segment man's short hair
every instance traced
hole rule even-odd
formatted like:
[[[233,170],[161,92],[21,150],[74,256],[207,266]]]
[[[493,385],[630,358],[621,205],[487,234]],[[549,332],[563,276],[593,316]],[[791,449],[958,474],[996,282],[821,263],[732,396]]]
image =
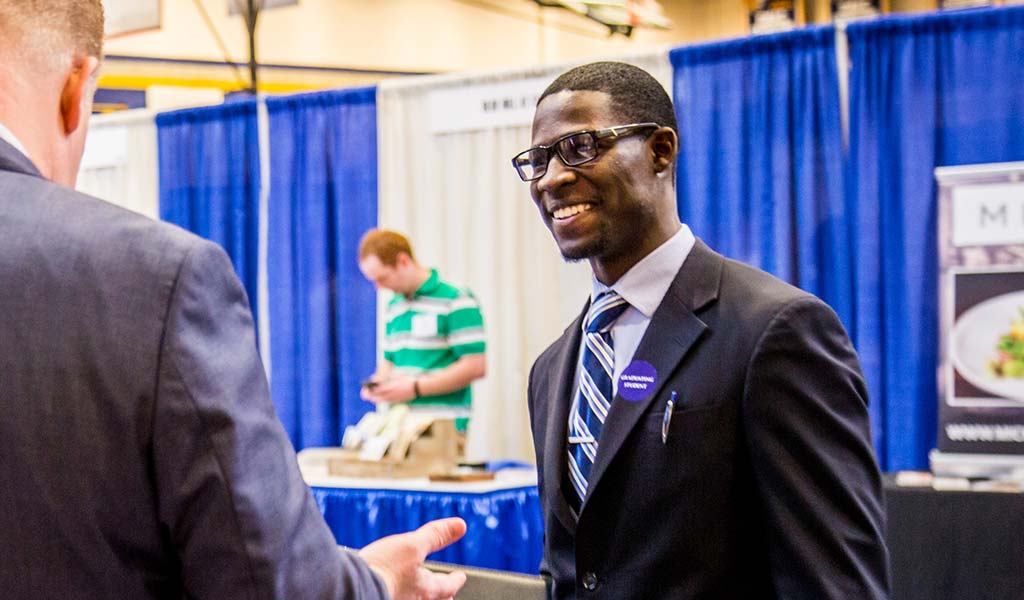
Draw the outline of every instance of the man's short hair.
[[[548,96],[563,91],[597,91],[607,93],[611,97],[614,111],[625,122],[614,124],[619,125],[631,123],[654,122],[671,128],[678,133],[678,126],[672,102],[664,88],[655,78],[642,69],[625,63],[604,61],[587,64],[576,67],[562,74],[551,83],[538,99],[538,104]]]
[[[66,55],[81,55],[101,58],[104,32],[104,16],[101,0],[1,0],[0,5],[0,35],[31,52],[37,52],[39,57],[50,58]]]
[[[398,255],[403,253],[412,258],[414,257],[411,245],[406,237],[394,231],[382,229],[371,229],[362,237],[359,247],[359,260],[363,261],[370,256],[376,256],[384,266],[396,266]]]

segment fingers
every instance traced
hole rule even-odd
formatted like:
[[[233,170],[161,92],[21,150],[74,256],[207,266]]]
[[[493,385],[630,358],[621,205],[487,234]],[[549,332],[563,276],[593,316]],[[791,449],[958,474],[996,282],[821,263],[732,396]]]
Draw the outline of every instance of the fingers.
[[[416,538],[416,543],[420,553],[421,560],[425,559],[427,555],[444,548],[462,538],[466,531],[467,525],[463,519],[456,517],[452,517],[428,522],[411,534]]]
[[[368,395],[375,401],[381,401],[390,402],[396,393],[393,384],[381,384],[374,387],[374,389]]]
[[[440,599],[453,598],[456,594],[465,584],[467,577],[465,573],[456,571],[448,573],[430,573],[432,581],[427,592],[427,597]]]
[[[359,554],[383,579],[392,597],[397,600],[408,598],[425,598],[431,600],[454,597],[466,582],[466,575],[460,572],[446,573],[434,573],[421,566],[427,555],[444,548],[462,537],[466,531],[466,523],[460,518],[448,518],[429,522],[413,532],[385,537],[364,547]]]

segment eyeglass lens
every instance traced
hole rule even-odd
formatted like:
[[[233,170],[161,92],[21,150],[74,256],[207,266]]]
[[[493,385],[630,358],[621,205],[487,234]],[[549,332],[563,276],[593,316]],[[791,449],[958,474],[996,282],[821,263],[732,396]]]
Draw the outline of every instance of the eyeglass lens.
[[[578,132],[557,141],[552,148],[537,147],[525,152],[516,158],[514,163],[523,179],[529,181],[542,177],[546,172],[552,153],[557,153],[562,162],[568,166],[577,166],[595,158],[597,154],[597,145],[596,140],[592,132]]]
[[[596,157],[597,151],[596,140],[591,132],[581,132],[562,139],[556,145],[556,149],[559,156],[568,166],[575,166],[583,163]]]

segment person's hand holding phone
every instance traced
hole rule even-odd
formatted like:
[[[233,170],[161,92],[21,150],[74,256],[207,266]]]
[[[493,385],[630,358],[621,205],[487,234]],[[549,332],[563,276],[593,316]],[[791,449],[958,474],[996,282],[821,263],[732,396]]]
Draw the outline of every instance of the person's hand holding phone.
[[[364,400],[372,402],[376,402],[374,395],[374,389],[380,384],[379,380],[375,379],[376,375],[374,375],[361,382],[360,397]]]
[[[402,374],[396,374],[383,381],[378,381],[369,394],[372,398],[374,402],[381,403],[393,404],[411,401],[418,397],[416,379]]]

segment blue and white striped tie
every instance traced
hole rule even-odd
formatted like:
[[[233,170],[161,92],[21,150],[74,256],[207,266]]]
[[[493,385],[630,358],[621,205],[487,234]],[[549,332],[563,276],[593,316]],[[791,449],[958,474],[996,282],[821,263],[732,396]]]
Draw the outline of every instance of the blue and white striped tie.
[[[614,372],[614,358],[610,328],[613,323],[630,305],[612,289],[599,295],[592,304],[583,323],[584,342],[580,356],[578,391],[573,400],[569,421],[568,474],[578,497],[569,499],[578,513],[587,492],[589,475],[597,453],[599,437],[613,397],[612,377]]]

